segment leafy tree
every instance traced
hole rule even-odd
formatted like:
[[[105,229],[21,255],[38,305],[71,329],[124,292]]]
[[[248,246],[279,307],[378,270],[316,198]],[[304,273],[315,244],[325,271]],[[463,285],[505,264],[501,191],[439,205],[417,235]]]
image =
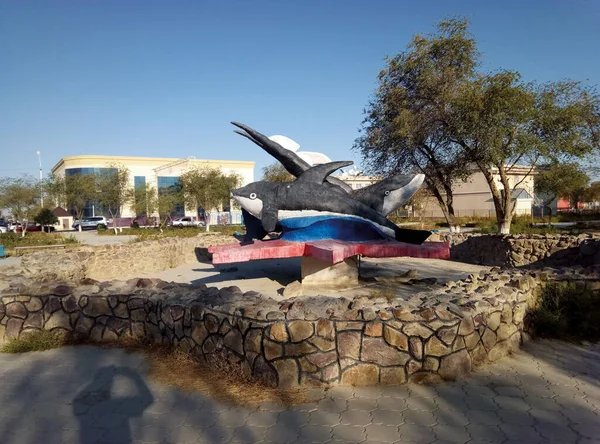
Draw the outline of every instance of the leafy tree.
[[[191,208],[200,208],[204,209],[206,216],[206,231],[209,231],[210,215],[213,209],[217,208],[223,205],[227,205],[230,199],[230,194],[233,189],[238,186],[240,180],[239,176],[233,173],[225,174],[217,168],[204,167],[190,170],[181,175],[185,204]]]
[[[157,193],[155,188],[150,184],[146,183],[141,187],[136,187],[134,191],[134,197],[132,201],[132,208],[137,217],[144,216],[148,217],[154,215],[157,211]]]
[[[361,130],[362,136],[357,139],[354,146],[362,155],[368,169],[375,174],[383,174],[393,172],[411,173],[416,172],[425,173],[427,186],[437,201],[452,230],[458,230],[455,220],[453,186],[456,181],[468,178],[471,172],[462,148],[445,133],[445,122],[447,111],[463,87],[473,75],[477,62],[477,53],[475,40],[468,31],[468,21],[463,19],[449,19],[438,23],[438,34],[426,36],[416,35],[406,50],[391,58],[386,59],[386,67],[379,75],[379,86],[367,107]]]
[[[433,195],[430,190],[426,187],[421,187],[411,198],[405,205],[412,208],[412,217],[414,217],[418,214],[422,220],[423,215],[435,199]]]
[[[0,178],[0,208],[7,209],[15,220],[22,221],[33,218],[40,208],[40,184],[38,180],[29,175],[25,175],[17,178]],[[25,236],[26,230],[26,224],[23,224],[23,229],[22,236]]]
[[[55,202],[57,206],[64,205],[69,211],[74,212],[77,220],[82,221],[85,209],[91,201],[97,200],[97,188],[98,174],[82,174],[78,173],[76,174],[61,176],[50,176],[46,182],[45,187],[49,196]],[[82,231],[81,223],[78,230]]]
[[[54,213],[48,208],[44,208],[35,216],[34,221],[39,224],[44,228],[51,225],[58,223],[58,219]]]
[[[518,72],[504,70],[491,74],[478,73],[476,69],[479,59],[475,41],[468,32],[468,21],[461,19],[443,20],[438,26],[438,35],[414,38],[408,51],[388,60],[388,68],[380,74],[380,86],[368,109],[364,127],[366,135],[358,139],[357,146],[372,168],[418,170],[426,173],[428,186],[440,204],[449,223],[453,226],[452,185],[456,180],[466,178],[475,168],[482,172],[490,189],[500,232],[509,233],[515,202],[510,193],[540,164],[567,160],[586,155],[600,146],[600,100],[594,90],[572,80],[541,85],[523,82]],[[530,172],[513,182],[513,168],[528,163]]]
[[[166,190],[160,190],[158,194],[155,197],[155,203],[156,211],[159,216],[159,225],[161,232],[162,232],[173,212],[174,207],[182,203],[182,196],[179,190],[168,189]]]
[[[117,233],[116,220],[120,215],[123,207],[131,201],[133,197],[133,190],[129,182],[130,174],[128,169],[120,165],[112,164],[102,172],[96,175],[96,185],[97,199],[100,205],[108,211],[113,220],[113,230]]]
[[[556,163],[544,167],[541,173],[536,176],[535,181],[535,188],[536,194],[544,199],[550,212],[549,215],[551,221],[552,211],[549,204],[556,199],[560,197],[568,197],[571,201],[575,194],[580,193],[586,186],[589,180],[588,175],[575,163]]]
[[[271,182],[292,182],[296,178],[286,170],[280,163],[276,162],[263,168],[263,180]]]
[[[558,162],[577,157],[583,157],[600,146],[596,132],[600,130],[600,101],[590,88],[586,88],[579,83],[569,81],[540,85],[522,82],[517,72],[502,71],[492,75],[480,75],[467,86],[453,109],[454,115],[449,121],[449,132],[461,146],[469,158],[475,162],[485,177],[491,192],[500,233],[509,233],[515,203],[510,193],[542,162]],[[522,163],[530,166],[529,173],[513,183],[510,178],[512,169]]]
[[[584,199],[588,202],[599,202],[600,200],[600,182],[597,181],[592,183],[584,190],[583,195],[583,199]]]

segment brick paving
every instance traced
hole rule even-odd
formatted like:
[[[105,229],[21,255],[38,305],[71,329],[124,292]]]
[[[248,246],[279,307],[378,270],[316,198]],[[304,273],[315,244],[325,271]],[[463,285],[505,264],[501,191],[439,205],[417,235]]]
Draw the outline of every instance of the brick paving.
[[[433,386],[410,385],[393,387],[336,387],[327,391],[315,390],[313,403],[287,408],[271,403],[252,408],[234,407],[219,403],[201,394],[184,392],[152,382],[145,377],[145,365],[141,356],[128,354],[120,350],[79,347],[18,355],[0,354],[0,444],[108,443],[375,443],[555,443],[600,444],[600,345],[578,346],[555,341],[539,341],[527,344],[519,353],[474,373],[470,379]]]

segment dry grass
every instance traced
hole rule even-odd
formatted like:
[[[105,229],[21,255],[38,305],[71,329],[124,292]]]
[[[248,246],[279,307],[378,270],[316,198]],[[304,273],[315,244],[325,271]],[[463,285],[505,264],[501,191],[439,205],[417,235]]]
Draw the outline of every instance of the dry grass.
[[[66,345],[70,345],[74,343],[73,339],[69,336],[45,330],[40,330],[24,335],[19,338],[11,339],[0,347],[0,352],[5,353],[22,353],[48,350],[61,347]]]
[[[199,392],[220,402],[237,406],[253,406],[270,402],[286,406],[304,404],[313,401],[309,398],[307,389],[282,389],[267,387],[246,377],[235,367],[224,362],[216,365],[222,368],[217,369],[197,360],[189,353],[156,344],[143,343],[133,340],[121,340],[116,342],[93,344],[102,347],[113,347],[125,349],[128,353],[138,353],[143,355],[148,365],[148,378],[156,382],[174,387],[182,391]]]
[[[111,342],[93,342],[81,340],[70,335],[58,334],[46,330],[35,332],[17,339],[12,339],[0,348],[1,353],[20,353],[49,350],[63,346],[87,344],[103,348],[121,348],[130,353],[138,353],[143,355],[148,365],[148,378],[156,382],[190,392],[199,392],[220,402],[237,406],[254,406],[268,402],[289,406],[312,402],[307,389],[282,389],[267,387],[245,376],[237,367],[224,362],[217,363],[217,369],[195,359],[190,353],[160,345],[142,342],[129,338]]]

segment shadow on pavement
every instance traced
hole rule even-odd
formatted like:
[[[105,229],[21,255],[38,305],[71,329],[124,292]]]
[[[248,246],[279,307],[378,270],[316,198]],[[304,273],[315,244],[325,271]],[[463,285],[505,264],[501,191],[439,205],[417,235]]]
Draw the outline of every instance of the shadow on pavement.
[[[153,403],[154,399],[146,384],[138,372],[128,367],[105,366],[99,369],[89,384],[82,389],[73,400],[73,413],[78,419],[80,423],[79,434],[79,444],[89,444],[96,443],[100,431],[105,430],[108,435],[103,437],[106,442],[131,444],[131,429],[130,420],[139,416]],[[89,421],[92,416],[96,421]]]

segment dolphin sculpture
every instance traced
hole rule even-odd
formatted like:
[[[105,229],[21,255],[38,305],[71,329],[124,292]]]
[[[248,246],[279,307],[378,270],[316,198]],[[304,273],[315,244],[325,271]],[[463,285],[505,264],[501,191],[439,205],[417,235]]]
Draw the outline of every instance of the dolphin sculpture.
[[[345,216],[371,225],[388,237],[399,241],[417,244],[423,243],[430,235],[430,231],[401,229],[375,210],[349,195],[333,185],[326,185],[325,181],[335,170],[353,164],[350,160],[319,165],[308,169],[300,174],[296,181],[285,183],[279,183],[260,181],[232,191],[232,196],[240,205],[244,209],[253,216],[261,220],[262,227],[267,232],[274,231],[279,222],[283,224],[286,219],[296,219],[306,217],[333,217]]]
[[[381,214],[385,216],[399,208],[415,194],[423,183],[425,177],[422,173],[415,175],[394,175],[376,183],[354,191],[349,185],[337,178],[330,176],[326,179],[329,184],[337,186],[350,195]],[[248,126],[237,122],[230,122],[241,130],[233,131],[251,140],[280,162],[289,173],[297,177],[312,166],[294,152],[284,148],[280,144]]]

